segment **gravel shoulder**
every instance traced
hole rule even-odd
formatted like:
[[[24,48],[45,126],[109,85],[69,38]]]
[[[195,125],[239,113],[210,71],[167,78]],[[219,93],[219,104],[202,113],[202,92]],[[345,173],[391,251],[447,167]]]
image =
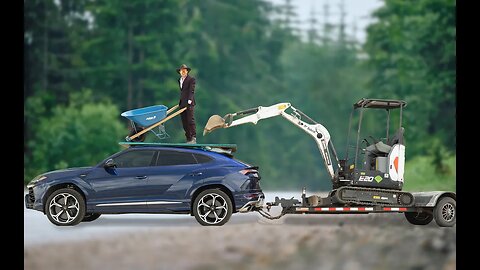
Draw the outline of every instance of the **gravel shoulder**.
[[[269,221],[259,216],[255,219],[250,218],[243,222],[233,222],[221,227],[181,226],[174,225],[151,227],[134,232],[127,232],[84,240],[75,240],[24,247],[24,269],[150,269],[176,269],[183,270],[230,269],[333,269],[402,269],[447,270],[456,269],[456,227],[448,228],[440,228],[433,222],[426,226],[415,226],[408,223],[402,214],[388,214],[344,215],[325,214],[285,216],[279,220]]]

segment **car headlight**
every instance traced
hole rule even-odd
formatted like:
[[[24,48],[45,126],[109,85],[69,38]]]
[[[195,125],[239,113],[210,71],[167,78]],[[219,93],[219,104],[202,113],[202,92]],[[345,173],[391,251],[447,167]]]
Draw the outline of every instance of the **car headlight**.
[[[44,180],[47,179],[47,176],[43,175],[39,175],[37,176],[33,179],[30,182],[27,186],[28,187],[32,186],[38,183],[39,182]]]

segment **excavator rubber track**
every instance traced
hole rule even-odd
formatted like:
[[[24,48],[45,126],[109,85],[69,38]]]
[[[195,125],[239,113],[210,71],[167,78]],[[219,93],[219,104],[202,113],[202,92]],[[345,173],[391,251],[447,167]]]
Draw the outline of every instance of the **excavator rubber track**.
[[[338,188],[333,196],[340,203],[345,204],[381,206],[404,207],[409,207],[414,205],[414,197],[411,193],[403,191],[397,190],[380,189],[359,187],[352,187],[347,186]]]

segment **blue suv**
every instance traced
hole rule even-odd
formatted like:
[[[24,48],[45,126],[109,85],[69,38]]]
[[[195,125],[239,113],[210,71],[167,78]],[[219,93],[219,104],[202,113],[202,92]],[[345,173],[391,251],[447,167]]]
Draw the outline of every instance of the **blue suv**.
[[[131,146],[109,157],[92,167],[71,168],[43,173],[35,177],[27,186],[29,192],[25,196],[26,208],[43,212],[54,225],[69,226],[95,220],[103,214],[142,213],[171,213],[191,214],[202,225],[224,225],[234,213],[251,211],[263,204],[264,195],[259,184],[260,176],[257,168],[234,158],[230,152],[226,153],[220,149],[200,147],[167,147],[146,144]]]

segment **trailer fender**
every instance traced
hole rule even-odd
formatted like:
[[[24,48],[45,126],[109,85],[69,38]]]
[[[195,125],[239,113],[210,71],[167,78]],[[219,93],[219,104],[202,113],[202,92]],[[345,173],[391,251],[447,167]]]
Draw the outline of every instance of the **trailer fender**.
[[[412,192],[413,197],[414,195],[415,201],[415,206],[418,207],[435,207],[435,206],[440,198],[445,197],[450,197],[456,200],[456,194],[455,192],[445,191],[431,191],[427,192]]]

